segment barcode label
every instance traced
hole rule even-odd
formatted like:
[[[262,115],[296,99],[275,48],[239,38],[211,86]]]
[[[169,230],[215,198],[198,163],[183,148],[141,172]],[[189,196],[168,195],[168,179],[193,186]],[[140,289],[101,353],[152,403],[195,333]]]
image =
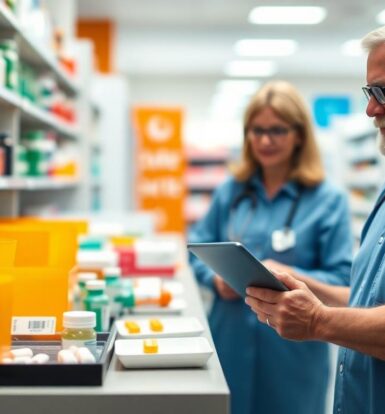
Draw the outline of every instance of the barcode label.
[[[56,317],[12,317],[12,328],[11,335],[51,335],[55,333],[56,321]]]

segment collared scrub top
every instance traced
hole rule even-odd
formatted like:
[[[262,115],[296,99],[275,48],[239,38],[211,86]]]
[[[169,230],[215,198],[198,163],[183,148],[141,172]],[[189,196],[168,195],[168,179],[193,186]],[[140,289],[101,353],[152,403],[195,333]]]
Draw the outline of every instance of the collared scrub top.
[[[343,414],[385,414],[385,361],[380,360],[347,348],[340,348],[339,352],[336,379],[334,407],[334,413]],[[361,238],[361,246],[353,264],[351,276],[351,293],[349,306],[354,307],[373,307],[385,304],[385,203],[381,203],[378,209],[375,208],[369,217],[364,227]],[[385,190],[383,190],[379,200],[384,196]]]
[[[242,299],[231,301],[222,300],[215,292],[213,285],[213,272],[191,254],[190,261],[199,282],[214,290],[214,303],[208,319],[218,353],[231,393],[231,414],[324,414],[325,400],[329,373],[328,344],[316,342],[296,342],[283,339],[272,329],[258,321],[256,316]],[[283,228],[294,200],[298,194],[298,185],[289,181],[272,200],[268,198],[259,177],[255,176],[253,180],[257,198],[256,210],[251,210],[250,199],[243,200],[231,215],[230,211],[233,200],[244,190],[244,184],[230,178],[215,191],[208,214],[190,230],[189,242],[213,242],[228,241],[229,221],[234,233],[238,235],[244,245],[259,259],[272,259],[293,267],[299,272],[331,284],[348,285],[351,265],[352,240],[350,230],[350,219],[346,196],[326,181],[315,187],[304,189],[292,225],[296,235],[296,246],[279,254],[272,249],[271,240],[272,232]]]

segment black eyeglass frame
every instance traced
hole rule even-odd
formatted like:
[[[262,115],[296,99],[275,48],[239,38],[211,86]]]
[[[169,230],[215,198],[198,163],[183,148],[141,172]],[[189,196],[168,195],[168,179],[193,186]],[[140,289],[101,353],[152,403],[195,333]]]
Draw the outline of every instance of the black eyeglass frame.
[[[264,135],[267,134],[270,139],[275,140],[283,138],[287,136],[290,132],[291,131],[296,130],[297,128],[293,126],[285,127],[280,127],[276,126],[276,127],[265,128],[257,127],[250,127],[246,129],[246,134],[250,134],[250,133],[255,137],[260,138]]]
[[[369,85],[362,87],[362,89],[365,95],[368,100],[369,101],[371,97],[374,97],[377,102],[381,105],[385,105],[385,87],[379,86],[372,86]]]

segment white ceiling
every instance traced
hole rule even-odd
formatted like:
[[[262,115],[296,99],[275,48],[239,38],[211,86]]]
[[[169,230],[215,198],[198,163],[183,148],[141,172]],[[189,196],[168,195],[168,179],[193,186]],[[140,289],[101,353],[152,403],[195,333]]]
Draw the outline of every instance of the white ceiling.
[[[378,26],[375,17],[385,6],[383,0],[347,0],[291,1],[279,0],[276,4],[269,0],[131,0],[78,0],[79,16],[86,18],[110,18],[117,22],[116,66],[119,71],[132,75],[208,76],[223,77],[223,69],[226,63],[236,57],[233,48],[235,42],[242,38],[294,38],[299,44],[299,50],[292,56],[275,58],[279,68],[278,76],[343,76],[364,77],[364,57],[347,57],[341,54],[340,48],[342,43],[347,40],[361,37]],[[324,6],[328,13],[326,18],[321,24],[314,26],[257,26],[247,22],[248,13],[256,5],[317,5]]]

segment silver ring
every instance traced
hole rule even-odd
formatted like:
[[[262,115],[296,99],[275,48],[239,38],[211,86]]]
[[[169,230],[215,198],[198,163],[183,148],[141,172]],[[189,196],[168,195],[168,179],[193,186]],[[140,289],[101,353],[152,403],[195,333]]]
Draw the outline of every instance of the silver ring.
[[[267,326],[271,327],[269,326],[271,326],[269,322],[269,320],[270,319],[266,318],[266,322]]]

